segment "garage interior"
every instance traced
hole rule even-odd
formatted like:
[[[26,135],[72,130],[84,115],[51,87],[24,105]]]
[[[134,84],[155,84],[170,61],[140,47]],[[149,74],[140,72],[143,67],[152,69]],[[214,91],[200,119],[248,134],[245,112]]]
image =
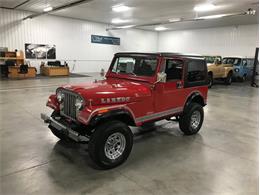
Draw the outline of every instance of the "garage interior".
[[[130,127],[134,134],[134,144],[131,154],[125,163],[113,169],[103,170],[94,168],[88,154],[88,145],[84,144],[63,142],[54,136],[40,117],[41,112],[51,114],[52,110],[46,106],[49,95],[54,93],[59,86],[84,82],[93,82],[104,78],[100,74],[101,69],[107,71],[115,52],[164,52],[193,53],[205,56],[241,56],[254,58],[256,49],[259,45],[259,5],[257,0],[214,0],[210,1],[198,0],[183,1],[173,0],[112,0],[87,0],[83,1],[69,0],[14,0],[10,1],[0,1],[0,51],[20,52],[25,56],[22,60],[35,70],[33,78],[27,78],[27,73],[18,75],[18,78],[6,77],[1,78],[0,87],[1,194],[157,194],[182,194],[186,195],[235,194],[259,194],[259,92],[257,86],[252,88],[250,78],[243,82],[235,81],[229,86],[217,80],[208,92],[207,106],[204,107],[204,122],[199,133],[191,136],[185,136],[180,130],[177,122],[164,120],[156,122],[152,128]],[[43,66],[50,61],[55,62],[60,61],[69,72],[62,75],[44,75]],[[41,48],[50,46],[55,48],[55,55],[49,58],[38,51],[38,56],[31,56],[26,52],[32,45]],[[92,39],[93,35],[99,38],[103,36],[115,38],[113,43],[99,43]],[[1,56],[0,63],[5,61],[5,57]],[[15,63],[22,59],[16,56]]]

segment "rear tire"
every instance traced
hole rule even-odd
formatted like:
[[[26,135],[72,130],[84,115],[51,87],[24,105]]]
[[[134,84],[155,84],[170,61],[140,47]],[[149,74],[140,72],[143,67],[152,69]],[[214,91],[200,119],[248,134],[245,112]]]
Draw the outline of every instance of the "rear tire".
[[[196,103],[190,103],[185,109],[183,113],[180,117],[179,124],[179,126],[182,132],[186,135],[192,135],[197,133],[200,129],[202,125],[204,118],[204,113],[203,108],[200,104]]]
[[[229,72],[225,80],[225,84],[227,85],[231,85],[232,81],[232,72]]]
[[[88,148],[90,157],[94,162],[97,165],[101,168],[106,169],[110,169],[120,165],[121,164],[126,161],[132,149],[133,141],[133,135],[129,127],[125,124],[119,121],[112,121],[101,124],[97,127],[92,135],[90,139]]]

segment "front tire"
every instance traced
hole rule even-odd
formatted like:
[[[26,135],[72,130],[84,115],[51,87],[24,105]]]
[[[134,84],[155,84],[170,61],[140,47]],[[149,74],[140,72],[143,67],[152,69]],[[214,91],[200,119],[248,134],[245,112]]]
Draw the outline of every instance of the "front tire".
[[[104,169],[108,169],[113,168],[121,164],[126,161],[132,149],[133,143],[133,135],[129,127],[125,124],[119,121],[111,121],[100,125],[96,128],[90,139],[89,144],[89,154],[94,163],[100,167]]]
[[[203,108],[200,104],[196,103],[190,103],[185,109],[183,113],[180,117],[179,124],[179,126],[182,132],[186,135],[192,135],[198,133],[202,125],[204,118],[204,113]]]
[[[225,80],[225,84],[227,85],[231,85],[232,81],[232,72],[229,72]]]

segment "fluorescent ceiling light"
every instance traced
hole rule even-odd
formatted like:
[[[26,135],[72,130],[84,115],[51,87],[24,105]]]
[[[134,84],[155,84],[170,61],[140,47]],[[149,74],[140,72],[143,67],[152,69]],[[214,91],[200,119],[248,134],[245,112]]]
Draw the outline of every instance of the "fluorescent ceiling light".
[[[155,30],[158,31],[162,31],[167,30],[167,28],[162,26],[155,27]]]
[[[194,7],[194,11],[199,12],[204,12],[213,10],[217,7],[213,4],[208,3],[206,4],[201,4]]]
[[[125,29],[134,27],[136,25],[127,25],[125,26],[121,26],[117,27],[120,28]]]
[[[131,8],[127,6],[120,4],[122,5],[116,5],[112,7],[112,10],[115,12],[124,12],[129,10]]]
[[[44,12],[48,12],[53,10],[53,7],[47,7],[43,9]]]
[[[206,19],[204,20],[210,19],[214,19],[221,18],[225,16],[228,16],[230,14],[217,14],[219,15],[214,15],[204,16],[196,18],[197,19]]]
[[[114,20],[113,18],[111,22],[114,24],[126,23],[130,21],[129,20],[125,20],[118,18],[114,18]]]

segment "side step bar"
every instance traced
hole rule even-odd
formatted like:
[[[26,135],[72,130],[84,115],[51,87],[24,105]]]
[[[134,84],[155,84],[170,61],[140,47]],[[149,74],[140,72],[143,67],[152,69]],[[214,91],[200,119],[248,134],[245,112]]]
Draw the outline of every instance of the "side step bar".
[[[79,133],[73,130],[69,127],[62,124],[56,120],[52,117],[47,115],[48,114],[41,113],[41,119],[46,123],[47,123],[58,130],[59,131],[66,135],[73,140],[77,142],[88,142],[89,140],[89,138],[85,136],[80,135]]]

